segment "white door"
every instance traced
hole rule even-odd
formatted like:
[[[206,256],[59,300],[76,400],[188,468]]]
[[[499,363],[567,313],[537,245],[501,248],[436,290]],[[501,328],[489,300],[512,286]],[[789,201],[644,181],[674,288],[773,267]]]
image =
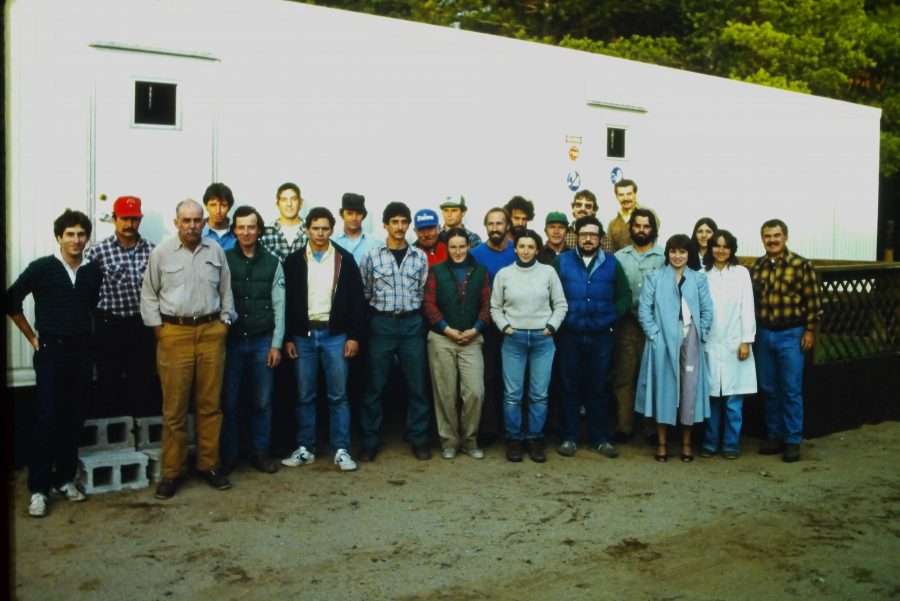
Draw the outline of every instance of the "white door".
[[[212,57],[187,56],[119,49],[97,48],[103,55],[103,70],[97,74],[95,81],[91,138],[91,187],[94,200],[92,209],[96,241],[108,236],[113,232],[111,216],[115,199],[123,195],[133,195],[142,199],[144,217],[141,227],[142,236],[156,243],[174,232],[173,222],[175,205],[184,198],[201,199],[206,186],[216,179],[216,123],[217,105],[215,78],[220,63]]]

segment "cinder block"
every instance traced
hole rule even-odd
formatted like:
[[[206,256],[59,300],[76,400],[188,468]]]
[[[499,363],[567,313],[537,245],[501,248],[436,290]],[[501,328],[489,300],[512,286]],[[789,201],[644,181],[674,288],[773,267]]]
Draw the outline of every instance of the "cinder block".
[[[81,454],[80,459],[83,470],[83,484],[86,494],[96,494],[119,491],[126,489],[140,489],[148,487],[147,469],[149,458],[146,454],[130,450],[119,450],[115,451],[105,451]]]
[[[90,453],[107,450],[120,449],[128,449],[132,450],[135,448],[134,419],[130,416],[86,420],[83,426],[79,446],[81,452]]]
[[[148,417],[135,418],[136,442],[137,450],[156,449],[161,447],[163,425],[163,420],[162,416],[152,416]],[[196,438],[195,425],[195,418],[193,414],[188,414],[186,426],[189,444],[193,444]]]

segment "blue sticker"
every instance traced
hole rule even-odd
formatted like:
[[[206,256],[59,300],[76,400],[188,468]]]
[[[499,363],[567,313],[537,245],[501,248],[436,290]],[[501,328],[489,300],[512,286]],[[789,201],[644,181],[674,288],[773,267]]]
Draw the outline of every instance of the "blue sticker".
[[[573,170],[568,173],[566,178],[566,182],[568,187],[571,191],[577,191],[581,186],[581,178],[578,172]]]
[[[619,167],[614,167],[610,173],[610,177],[611,183],[615,184],[622,179],[624,175],[623,170]]]

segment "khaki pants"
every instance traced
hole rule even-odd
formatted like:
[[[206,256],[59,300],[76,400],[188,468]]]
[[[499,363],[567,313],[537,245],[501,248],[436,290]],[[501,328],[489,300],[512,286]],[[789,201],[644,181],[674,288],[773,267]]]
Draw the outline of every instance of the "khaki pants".
[[[636,318],[632,314],[627,314],[616,324],[615,335],[615,348],[613,358],[613,386],[617,404],[617,432],[630,435],[634,432],[634,414],[636,382],[645,340],[645,336]]]
[[[187,456],[187,443],[186,416],[192,392],[196,402],[197,469],[203,471],[217,468],[219,461],[219,442],[222,419],[220,401],[224,368],[226,327],[221,321],[216,321],[196,326],[164,324],[160,331],[157,347],[157,363],[163,398],[162,477],[166,479],[176,479],[183,473]]]
[[[442,448],[475,448],[484,397],[484,366],[482,350],[483,338],[480,334],[467,345],[459,345],[445,336],[432,331],[428,333],[427,344],[437,426]]]

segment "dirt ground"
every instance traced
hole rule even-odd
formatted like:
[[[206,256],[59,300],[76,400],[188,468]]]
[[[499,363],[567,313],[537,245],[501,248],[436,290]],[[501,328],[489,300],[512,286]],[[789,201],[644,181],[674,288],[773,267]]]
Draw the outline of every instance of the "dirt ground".
[[[808,441],[802,462],[791,464],[756,454],[758,441],[745,438],[745,455],[736,462],[718,458],[656,464],[645,445],[623,445],[621,458],[610,460],[583,450],[572,460],[550,453],[547,464],[508,464],[499,445],[492,446],[483,462],[464,457],[417,462],[395,434],[375,464],[365,464],[355,473],[338,473],[325,456],[310,466],[283,470],[271,477],[240,467],[233,475],[234,489],[218,493],[198,481],[188,482],[170,502],[154,500],[151,489],[94,496],[81,505],[55,500],[46,519],[27,518],[25,473],[15,474],[13,518],[13,598],[38,601],[71,600],[422,600],[672,600],[711,601],[796,599],[855,600],[900,599],[900,422],[889,422]]]

